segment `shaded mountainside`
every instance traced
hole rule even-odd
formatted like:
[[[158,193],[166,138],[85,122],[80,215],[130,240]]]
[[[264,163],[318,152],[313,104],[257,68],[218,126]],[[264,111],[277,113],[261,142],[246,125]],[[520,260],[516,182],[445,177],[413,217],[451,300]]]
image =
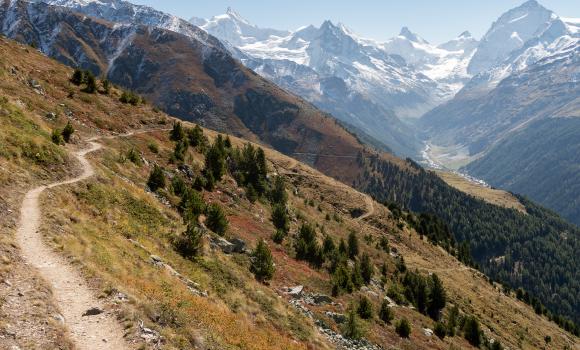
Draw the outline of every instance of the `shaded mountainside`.
[[[532,123],[526,128],[496,145],[483,157],[469,164],[465,169],[471,174],[485,180],[493,186],[504,188],[512,192],[525,194],[534,200],[554,210],[572,222],[580,226],[580,167],[580,118],[552,118]]]
[[[263,163],[240,157],[239,147],[249,156],[247,141],[231,136],[221,142],[229,155],[224,174],[211,189],[197,187],[198,180],[207,176],[204,148],[217,149],[218,133],[186,123],[180,125],[199,143],[179,148],[185,134],[168,131],[176,120],[145,103],[122,103],[123,90],[113,87],[106,92],[101,80],[97,82],[98,90],[92,93],[70,82],[73,70],[46,57],[30,47],[0,37],[0,166],[1,252],[0,278],[11,283],[0,283],[0,335],[0,348],[28,347],[72,349],[65,329],[58,335],[57,325],[49,291],[38,300],[29,296],[34,291],[20,287],[29,280],[19,278],[20,260],[14,238],[16,212],[25,191],[36,186],[73,177],[79,168],[67,155],[87,147],[88,138],[102,145],[101,149],[86,156],[96,173],[82,182],[51,189],[41,198],[42,234],[48,247],[70,259],[72,268],[82,270],[107,312],[118,317],[133,348],[148,349],[293,349],[352,349],[365,350],[392,347],[441,350],[450,348],[471,349],[497,349],[490,340],[510,348],[536,349],[544,346],[547,335],[555,348],[577,348],[579,339],[568,334],[497,284],[491,283],[483,274],[464,265],[434,243],[451,243],[450,233],[429,216],[391,210],[355,190],[274,150],[263,148],[265,167],[259,178],[270,192],[252,200],[242,169]],[[259,242],[265,242],[276,269],[262,284],[255,268]],[[287,233],[280,241],[274,237],[274,200],[286,202]],[[309,246],[324,250],[322,266],[317,265],[318,256],[300,255],[304,223],[311,223]],[[66,146],[55,144],[54,130],[64,130],[66,124],[75,129]],[[217,230],[207,206],[220,209],[228,223],[224,231]],[[192,246],[193,253],[181,244],[185,233],[203,234],[200,246]],[[411,327],[408,339],[399,336],[396,325],[405,318]],[[154,181],[160,187],[153,191],[151,177],[160,167],[166,181]],[[348,272],[347,276],[332,272],[331,256],[341,256],[337,271]],[[287,190],[275,191],[278,176],[285,180]],[[441,339],[430,331],[443,328],[451,333]],[[446,302],[432,297],[443,288]],[[186,227],[193,222],[199,224],[193,233]],[[365,337],[360,340],[346,339],[343,335]],[[439,325],[434,319],[442,306]],[[345,314],[355,312],[351,323]]]
[[[207,45],[202,41],[165,30],[133,25],[117,25],[41,4],[30,4],[22,1],[4,2],[0,10],[0,20],[7,35],[23,42],[39,44],[45,53],[67,64],[90,69],[96,74],[106,76],[115,83],[143,94],[147,99],[173,115],[182,119],[197,121],[209,127],[263,142],[286,154],[294,157],[347,184],[352,184],[381,200],[392,202],[417,211],[434,212],[449,224],[457,240],[469,242],[478,262],[489,272],[489,259],[507,254],[525,244],[517,237],[526,237],[541,244],[532,245],[521,260],[499,268],[510,276],[510,284],[515,287],[524,286],[556,312],[562,312],[571,317],[578,318],[577,282],[578,262],[573,260],[578,244],[578,230],[542,209],[529,210],[527,215],[515,211],[486,204],[451,188],[433,174],[424,171],[412,163],[385,153],[375,153],[364,146],[333,119],[302,100],[267,82],[232,58],[223,47]],[[555,278],[552,270],[571,263],[568,276]],[[552,244],[557,232],[567,231],[569,239]],[[532,256],[545,256],[544,265],[534,264]],[[556,291],[566,303],[559,304],[550,297]]]
[[[493,279],[499,280],[515,288],[522,286],[542,301],[554,312],[567,315],[578,322],[580,318],[580,300],[578,295],[580,276],[576,255],[580,248],[580,229],[574,225],[566,222],[556,214],[544,209],[524,198],[517,198],[525,207],[527,213],[492,205],[465,194],[449,186],[434,173],[422,170],[417,166],[416,173],[402,173],[399,168],[372,156],[366,159],[359,158],[361,166],[370,170],[365,176],[355,183],[356,187],[372,195],[378,200],[389,203],[394,203],[418,212],[434,213],[446,222],[459,242],[468,242],[472,255],[483,271]]]

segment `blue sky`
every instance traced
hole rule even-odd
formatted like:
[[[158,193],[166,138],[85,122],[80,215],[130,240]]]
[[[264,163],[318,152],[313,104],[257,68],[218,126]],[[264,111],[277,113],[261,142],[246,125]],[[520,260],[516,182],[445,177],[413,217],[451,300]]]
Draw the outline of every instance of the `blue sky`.
[[[465,30],[471,31],[473,35],[479,38],[485,33],[493,21],[506,11],[521,4],[525,0],[348,0],[192,0],[129,0],[135,3],[145,4],[187,19],[193,16],[205,18],[224,13],[229,5],[251,22],[261,27],[292,30],[305,25],[313,24],[318,25],[327,19],[345,24],[360,35],[379,40],[385,40],[397,34],[402,26],[406,26],[429,41],[436,43],[444,42],[456,36]],[[580,0],[540,0],[541,4],[563,17],[580,17]]]

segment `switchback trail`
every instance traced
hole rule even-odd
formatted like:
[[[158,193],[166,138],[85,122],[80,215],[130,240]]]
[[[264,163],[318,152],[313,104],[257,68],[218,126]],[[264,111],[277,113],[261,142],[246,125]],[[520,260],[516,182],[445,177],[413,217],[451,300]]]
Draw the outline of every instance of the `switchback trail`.
[[[112,313],[104,312],[100,314],[91,316],[83,316],[87,310],[95,308],[104,310],[102,303],[98,300],[80,273],[68,263],[66,259],[57,254],[43,242],[43,238],[39,230],[42,221],[39,200],[40,196],[45,190],[82,181],[94,175],[94,169],[86,158],[87,154],[99,150],[102,146],[95,141],[101,138],[125,137],[137,134],[161,130],[131,132],[123,135],[95,137],[88,140],[90,147],[74,154],[82,166],[82,174],[75,178],[38,187],[31,190],[25,195],[20,212],[20,220],[17,231],[16,239],[21,249],[23,257],[27,263],[38,270],[40,274],[50,285],[56,302],[63,315],[65,324],[69,330],[73,341],[79,350],[91,350],[95,349],[110,350],[127,350],[131,348],[124,339],[124,332]]]

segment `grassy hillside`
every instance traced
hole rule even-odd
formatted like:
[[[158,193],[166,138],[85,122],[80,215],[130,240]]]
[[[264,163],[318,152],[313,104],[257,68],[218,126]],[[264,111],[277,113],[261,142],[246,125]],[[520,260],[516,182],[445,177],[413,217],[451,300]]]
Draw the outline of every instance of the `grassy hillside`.
[[[578,262],[574,259],[578,241],[578,229],[532,203],[526,205],[529,215],[491,205],[451,188],[435,175],[424,171],[412,162],[405,161],[387,153],[377,153],[364,145],[330,116],[322,113],[311,105],[264,80],[232,58],[219,44],[185,37],[172,32],[138,26],[118,27],[110,23],[40,4],[30,5],[23,1],[14,1],[0,8],[0,16],[12,24],[10,34],[19,40],[30,43],[45,43],[47,53],[68,64],[90,69],[97,75],[107,71],[107,78],[142,93],[149,99],[177,117],[198,121],[203,125],[260,142],[310,165],[325,174],[371,195],[376,199],[427,214],[435,214],[444,220],[457,241],[468,243],[477,261],[494,279],[501,278],[515,288],[524,287],[556,314],[564,313],[568,318],[578,318],[577,280]],[[506,264],[491,264],[491,260],[519,252],[523,244],[529,249]],[[54,37],[47,35],[58,22],[65,28]],[[563,231],[569,232],[570,239],[561,242],[558,234]],[[565,266],[568,273],[561,279],[558,270]],[[558,291],[563,303],[551,297],[554,291]],[[9,16],[8,5],[19,15]],[[101,118],[101,122],[108,123],[107,118]]]
[[[246,188],[239,185],[229,170],[214,189],[201,191],[204,203],[217,203],[224,209],[229,225],[225,239],[243,238],[251,252],[262,238],[272,252],[276,270],[268,284],[258,282],[250,271],[251,259],[247,253],[225,254],[211,243],[219,237],[210,231],[204,237],[203,251],[193,259],[180,255],[173,242],[186,228],[179,209],[178,187],[170,178],[182,177],[186,184],[203,175],[204,157],[199,148],[188,147],[181,161],[175,159],[175,143],[167,130],[174,121],[146,104],[130,105],[119,102],[122,91],[115,88],[108,95],[84,93],[81,88],[68,83],[73,71],[50,60],[31,49],[0,38],[2,112],[9,122],[0,124],[3,148],[11,151],[1,153],[3,210],[15,213],[20,199],[11,179],[18,178],[19,193],[36,184],[72,175],[77,168],[67,155],[70,150],[85,147],[83,140],[96,135],[118,135],[133,129],[149,132],[99,140],[105,147],[90,157],[98,175],[85,182],[49,191],[42,199],[45,218],[42,230],[49,244],[80,268],[95,290],[116,312],[129,338],[146,348],[154,346],[143,343],[141,321],[160,335],[165,348],[244,349],[308,348],[327,349],[362,343],[345,343],[336,334],[348,333],[333,313],[343,315],[364,296],[370,300],[373,311],[371,320],[356,319],[365,331],[366,348],[373,346],[424,349],[470,348],[464,323],[473,315],[482,328],[478,340],[496,340],[511,348],[534,349],[545,345],[545,336],[550,336],[551,346],[577,348],[578,340],[495,284],[490,284],[482,274],[465,266],[413,230],[414,214],[397,214],[353,189],[275,151],[265,149],[269,177],[281,176],[286,180],[290,220],[289,234],[280,245],[273,241],[272,206],[267,196],[251,202]],[[330,303],[309,301],[318,294],[331,296],[335,277],[329,273],[329,260],[320,267],[297,258],[296,246],[298,230],[306,222],[313,224],[319,244],[327,234],[337,245],[341,238],[347,240],[351,231],[358,238],[360,254],[346,265],[349,272],[367,253],[373,272],[369,285],[330,298]],[[435,329],[436,322],[420,311],[420,291],[432,290],[415,287],[433,273],[439,275],[448,297],[440,320],[447,325],[454,305],[459,309],[458,325],[452,328],[457,334],[440,339],[426,334],[425,328]],[[16,339],[2,337],[0,344],[47,348],[65,345],[66,332],[51,320],[54,311],[43,311],[51,303],[49,294],[43,294],[42,304],[19,303],[18,311],[25,307],[40,323],[54,324],[41,339],[18,331]],[[15,225],[4,226],[8,242],[1,247],[12,257],[1,278],[15,281],[18,250],[9,243]],[[76,130],[68,147],[51,144],[50,133],[70,121]],[[163,167],[168,181],[165,187],[151,193],[146,183],[154,165]],[[377,319],[381,301],[388,293],[395,301],[392,325]],[[16,309],[2,305],[2,335],[11,330],[19,316],[7,311]],[[406,317],[411,325],[410,339],[399,337],[394,324]],[[304,285],[306,294],[296,300],[286,293],[286,287]],[[31,140],[47,152],[26,153]],[[232,149],[243,146],[247,141],[231,137]],[[217,133],[203,129],[210,145],[215,141]],[[0,292],[9,294],[13,287],[0,283]],[[22,273],[32,273],[21,266]],[[201,217],[200,225],[209,221]]]
[[[580,225],[580,179],[578,175],[580,167],[580,118],[556,118],[535,122],[492,148],[488,154],[467,166],[466,170],[478,177],[483,178],[491,184],[498,187],[504,188],[516,193],[520,193],[557,212],[575,224]]]

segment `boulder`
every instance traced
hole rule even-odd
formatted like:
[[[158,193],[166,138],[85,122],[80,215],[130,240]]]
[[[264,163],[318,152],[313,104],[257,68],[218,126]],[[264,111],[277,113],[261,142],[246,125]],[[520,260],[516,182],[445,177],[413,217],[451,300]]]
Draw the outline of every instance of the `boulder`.
[[[237,253],[245,253],[247,249],[247,243],[243,240],[239,238],[235,238],[231,240],[230,243],[234,245],[234,252]]]
[[[338,313],[328,311],[324,313],[327,314],[325,315],[332,319],[335,323],[340,324],[345,323],[347,319],[346,315]]]
[[[220,250],[226,254],[230,254],[234,252],[234,244],[231,243],[225,239],[221,237],[219,237],[212,239],[212,241],[213,245],[220,249]]]
[[[432,332],[434,331],[428,328],[424,328],[423,331],[425,336],[430,337],[432,336],[434,332]]]
[[[288,289],[286,293],[287,294],[296,299],[301,298],[304,290],[304,286],[300,285],[298,286],[297,286],[289,288]]]
[[[314,294],[310,297],[312,297],[314,304],[318,305],[327,304],[328,304],[332,302],[332,298],[330,296],[321,294]]]
[[[158,267],[163,267],[164,265],[163,261],[160,257],[155,255],[151,255],[150,257],[152,264]]]

